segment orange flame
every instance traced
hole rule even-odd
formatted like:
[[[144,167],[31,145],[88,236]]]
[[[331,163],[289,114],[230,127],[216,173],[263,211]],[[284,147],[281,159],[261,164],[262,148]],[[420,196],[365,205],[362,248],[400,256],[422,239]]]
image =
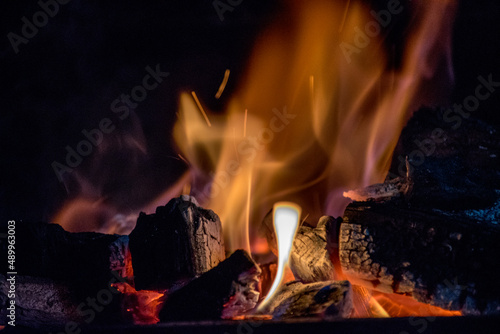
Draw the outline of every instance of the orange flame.
[[[258,38],[245,76],[224,115],[211,113],[201,107],[203,103],[186,94],[180,96],[180,119],[176,126],[174,135],[179,149],[191,164],[193,177],[191,192],[204,205],[220,215],[229,252],[239,248],[248,249],[248,223],[253,241],[255,228],[275,201],[292,201],[298,203],[314,222],[323,214],[341,215],[348,201],[341,196],[343,191],[383,181],[388,169],[393,149],[404,124],[411,112],[424,103],[430,103],[444,96],[436,87],[452,81],[450,66],[450,32],[455,4],[453,0],[425,1],[403,5],[396,0],[390,1],[385,11],[373,12],[359,1],[351,1],[347,4],[323,0],[307,1],[291,1],[285,13]],[[411,25],[405,30],[401,65],[393,66],[395,56],[388,56],[386,34],[374,16],[389,13],[385,20],[396,20],[405,12],[411,13]],[[437,97],[428,93],[439,92]]]

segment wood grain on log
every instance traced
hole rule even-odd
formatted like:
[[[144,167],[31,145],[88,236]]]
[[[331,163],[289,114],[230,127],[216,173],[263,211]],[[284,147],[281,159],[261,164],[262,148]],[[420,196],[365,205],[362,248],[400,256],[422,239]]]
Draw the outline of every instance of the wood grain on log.
[[[495,254],[500,254],[500,227],[496,224],[473,217],[463,213],[418,209],[410,207],[398,200],[381,203],[371,202],[356,202],[349,205],[345,212],[344,221],[341,226],[339,241],[340,247],[339,256],[343,270],[354,283],[359,283],[384,292],[412,295],[416,300],[451,310],[460,310],[467,314],[500,312],[500,273],[494,269],[500,267],[500,259]]]
[[[272,314],[274,319],[285,319],[307,317],[320,317],[330,320],[349,317],[353,310],[352,291],[351,284],[347,281],[328,281],[305,284],[295,281],[283,285],[262,312],[265,314]]]
[[[326,281],[334,279],[334,269],[327,247],[327,230],[331,229],[330,225],[335,223],[335,218],[328,216],[323,216],[320,219],[316,228],[305,226],[300,227],[293,242],[292,252],[290,254],[290,267],[296,279],[304,283],[311,283],[321,281]]]
[[[330,258],[328,248],[329,244],[327,239],[329,231],[334,229],[337,222],[333,217],[327,216],[322,216],[315,228],[304,224],[298,228],[290,255],[290,268],[296,279],[304,283],[310,283],[320,281],[325,281],[334,279],[334,267]],[[262,224],[261,231],[265,236],[268,241],[269,247],[274,254],[278,255],[276,239],[272,218],[272,213],[268,213],[264,219]]]
[[[225,258],[225,254],[221,224],[219,218],[213,211],[204,209],[198,206],[194,198],[187,196],[182,196],[171,200],[166,206],[156,208],[156,213],[148,215],[141,213],[139,217],[135,228],[130,235],[130,248],[132,256],[136,290],[142,290],[167,289],[182,280],[187,281],[206,272],[217,265]]]

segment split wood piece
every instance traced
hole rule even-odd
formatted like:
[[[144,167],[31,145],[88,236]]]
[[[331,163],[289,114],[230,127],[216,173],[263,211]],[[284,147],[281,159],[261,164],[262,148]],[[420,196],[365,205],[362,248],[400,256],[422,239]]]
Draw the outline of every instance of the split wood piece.
[[[494,269],[500,267],[500,258],[495,254],[500,254],[500,226],[467,211],[461,213],[435,210],[420,210],[407,206],[401,201],[395,200],[383,203],[371,202],[354,202],[347,207],[340,229],[339,244],[339,257],[343,271],[354,284],[360,284],[384,292],[410,295],[418,301],[441,307],[450,310],[461,310],[464,314],[495,313],[500,312],[500,272]]]
[[[329,216],[324,216],[320,218],[316,228],[305,225],[300,226],[295,237],[290,255],[290,267],[296,279],[304,283],[309,283],[334,279],[334,267],[330,258],[328,248],[329,244],[327,239],[331,230],[335,229],[336,219]],[[264,218],[261,231],[263,231],[268,241],[270,248],[275,255],[278,255],[276,239],[272,218],[272,212]]]
[[[181,281],[187,281],[206,272],[220,263],[225,258],[225,254],[221,223],[218,216],[212,211],[201,208],[193,197],[187,196],[172,199],[166,206],[158,207],[156,213],[148,215],[140,213],[136,226],[130,235],[130,247],[135,279],[135,286],[137,290],[155,290],[168,289]]]
[[[256,290],[258,283],[258,277],[261,273],[260,268],[244,250],[237,250],[232,255],[215,267],[176,291],[167,294],[166,300],[160,313],[160,321],[188,321],[229,318],[242,314],[254,308],[258,300],[259,294]]]
[[[353,311],[353,301],[351,284],[347,281],[328,281],[305,284],[295,281],[286,284],[281,287],[262,312],[265,314],[272,314],[274,319],[285,319],[307,317],[320,317],[329,320],[333,320],[350,317]]]
[[[396,177],[398,178],[390,179],[383,183],[380,183],[357,189],[347,191],[343,193],[343,196],[350,199],[354,201],[366,201],[370,200],[380,202],[389,200],[394,198],[398,198],[407,194],[411,190],[412,184],[410,177]]]
[[[122,277],[132,277],[130,258],[128,247],[128,236],[110,235],[92,232],[76,233],[67,232],[60,226],[56,224],[22,222],[16,223],[16,257],[15,270],[19,275],[43,278],[49,278],[55,281],[60,281],[74,287],[79,297],[86,297],[101,289],[106,288],[108,283],[117,274]],[[7,261],[1,261],[0,266],[1,272],[10,272],[14,270],[7,270]]]

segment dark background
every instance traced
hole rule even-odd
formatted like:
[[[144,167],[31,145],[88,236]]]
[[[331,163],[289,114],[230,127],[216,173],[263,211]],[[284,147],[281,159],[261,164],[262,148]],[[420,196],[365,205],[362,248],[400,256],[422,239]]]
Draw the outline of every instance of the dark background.
[[[225,12],[222,22],[210,1],[119,1],[73,0],[59,8],[59,12],[26,44],[21,44],[19,53],[15,54],[7,37],[8,32],[21,33],[23,15],[32,21],[32,15],[41,9],[36,1],[5,1],[0,2],[0,113],[1,158],[0,219],[48,220],[65,201],[83,193],[91,197],[102,197],[112,205],[131,211],[148,202],[178,178],[187,167],[178,157],[171,139],[171,130],[176,118],[178,93],[184,90],[194,90],[206,106],[216,112],[222,110],[243,71],[255,38],[270,21],[287,8],[281,1],[243,1],[231,11]],[[453,36],[453,56],[456,79],[452,100],[461,103],[466,96],[473,94],[478,82],[477,77],[492,74],[495,81],[500,81],[500,4],[493,0],[460,1]],[[59,182],[51,165],[54,160],[64,163],[67,145],[74,148],[83,137],[81,130],[96,128],[103,117],[112,119],[117,128],[63,183]],[[111,102],[123,93],[128,94],[134,86],[141,84],[147,65],[155,69],[156,64],[171,75],[141,103],[131,117],[121,122],[110,110]],[[492,124],[499,124],[500,90],[482,103],[474,115]],[[231,76],[222,98],[217,101],[214,97],[226,68],[231,69]],[[91,182],[90,191],[77,182],[77,175]],[[384,7],[385,1],[372,1],[374,7]],[[391,36],[396,40],[402,36],[396,30]]]

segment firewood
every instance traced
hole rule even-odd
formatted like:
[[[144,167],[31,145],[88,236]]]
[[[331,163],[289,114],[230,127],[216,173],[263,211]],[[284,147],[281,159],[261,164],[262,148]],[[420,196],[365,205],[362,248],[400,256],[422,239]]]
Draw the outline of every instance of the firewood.
[[[439,109],[422,108],[415,113],[404,128],[394,151],[388,179],[410,176],[413,181],[413,188],[407,199],[414,205],[427,206],[432,203],[433,207],[445,210],[481,209],[492,206],[498,197],[494,189],[500,189],[500,133],[499,129],[474,118],[473,114],[457,123],[451,122],[446,118],[447,110]]]
[[[15,271],[20,275],[41,278],[47,278],[69,284],[78,293],[78,297],[86,297],[93,294],[100,289],[107,287],[110,280],[118,275],[122,277],[132,277],[128,244],[128,236],[112,235],[91,232],[77,233],[69,233],[57,224],[21,222],[16,223],[16,254]],[[7,260],[0,262],[1,272],[9,272],[14,270],[7,270]]]
[[[465,314],[490,313],[500,312],[500,274],[495,270],[500,264],[500,260],[495,254],[500,253],[500,228],[498,224],[500,212],[500,171],[498,162],[500,150],[500,135],[497,129],[470,117],[458,127],[443,121],[444,110],[424,109],[415,113],[404,129],[394,152],[392,166],[386,182],[361,189],[345,192],[345,196],[358,201],[351,204],[346,209],[340,229],[339,244],[339,256],[342,269],[352,280],[384,292],[406,294],[420,301],[451,310],[460,310]]]
[[[135,279],[135,286],[137,290],[155,290],[168,289],[180,281],[187,281],[206,272],[220,263],[225,258],[225,254],[221,224],[218,216],[213,211],[200,208],[193,197],[183,196],[171,200],[166,206],[156,208],[156,213],[148,215],[141,213],[138,219],[136,227],[130,234],[130,247]]]
[[[15,320],[16,326],[23,326],[40,329],[59,331],[65,327],[67,323],[71,322],[78,327],[91,323],[96,324],[106,324],[124,321],[120,307],[123,297],[112,285],[121,281],[124,285],[126,280],[114,271],[114,277],[110,279],[107,285],[98,291],[94,291],[85,296],[79,290],[83,288],[67,281],[56,280],[52,278],[17,275],[10,275],[4,276],[0,273],[0,325],[5,325],[5,321],[9,320],[6,316],[8,312],[7,307],[10,302],[9,289],[11,283],[15,284]]]
[[[57,283],[51,279],[34,277],[22,276],[15,276],[15,302],[16,314],[15,323],[19,326],[29,326],[33,328],[50,328],[62,326],[69,321],[80,322],[83,320],[81,315],[77,311],[77,304],[74,299],[74,292],[67,284]],[[9,302],[8,293],[10,283],[6,281],[6,277],[0,274],[0,299],[1,303],[0,312],[0,316],[3,320],[0,324],[6,325],[5,321],[10,320],[6,317],[8,313],[7,308]]]
[[[201,320],[227,318],[231,318],[254,308],[258,300],[259,293],[255,290],[258,284],[258,277],[261,273],[260,268],[244,250],[237,250],[232,255],[215,267],[176,291],[168,292],[166,299],[160,314],[160,321]]]
[[[349,317],[353,310],[353,301],[351,284],[347,281],[329,281],[304,284],[297,281],[286,283],[281,287],[271,301],[261,312],[273,315],[273,319],[285,319],[307,317],[319,317],[330,320]]]
[[[309,283],[334,279],[334,267],[330,259],[328,248],[328,231],[334,228],[336,221],[333,217],[328,216],[324,216],[320,218],[316,228],[304,224],[300,226],[295,237],[290,255],[290,268],[296,279],[304,283]],[[272,214],[267,214],[262,223],[261,231],[266,237],[271,250],[274,254],[278,255],[276,240],[272,219]]]
[[[500,311],[500,273],[494,269],[500,267],[500,260],[495,254],[500,254],[500,227],[495,223],[487,220],[484,215],[474,215],[471,210],[462,213],[427,209],[416,209],[399,199],[381,203],[372,201],[351,203],[346,209],[340,231],[339,242],[340,246],[339,255],[343,271],[347,274],[353,283],[364,285],[383,292],[407,294],[419,301],[451,310],[460,310],[465,314],[492,313]]]

